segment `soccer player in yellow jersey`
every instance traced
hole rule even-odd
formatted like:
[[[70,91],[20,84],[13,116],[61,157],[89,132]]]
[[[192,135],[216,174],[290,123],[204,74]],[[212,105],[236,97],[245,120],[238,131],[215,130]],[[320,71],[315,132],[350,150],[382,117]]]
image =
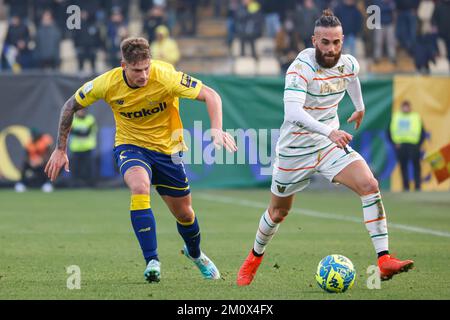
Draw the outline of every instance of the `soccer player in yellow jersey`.
[[[104,100],[111,106],[116,124],[116,132],[114,153],[116,161],[126,184],[131,192],[131,203],[130,208],[132,225],[142,250],[147,266],[144,272],[145,279],[150,282],[160,282],[160,264],[157,251],[156,226],[150,203],[150,185],[154,186],[176,219],[178,231],[185,242],[183,252],[200,270],[205,279],[220,279],[219,271],[212,261],[200,250],[200,234],[199,225],[191,204],[190,190],[181,157],[186,148],[182,134],[182,124],[179,113],[179,97],[205,101],[211,123],[211,133],[215,145],[219,148],[223,146],[232,153],[237,150],[234,139],[222,130],[222,105],[220,96],[212,89],[205,85],[201,81],[181,72],[177,72],[172,65],[151,59],[150,49],[147,40],[140,38],[127,38],[121,44],[122,61],[120,67],[111,70],[84,84],[63,106],[60,118],[57,145],[44,170],[53,182],[63,167],[68,171],[69,163],[66,152],[67,140],[70,130],[74,113],[100,99]]]

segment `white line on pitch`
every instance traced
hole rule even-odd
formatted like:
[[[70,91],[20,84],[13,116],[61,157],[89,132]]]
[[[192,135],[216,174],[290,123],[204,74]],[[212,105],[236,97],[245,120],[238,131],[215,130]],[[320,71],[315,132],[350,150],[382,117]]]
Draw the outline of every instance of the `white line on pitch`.
[[[268,206],[268,202],[266,203],[246,200],[212,194],[198,194],[194,197],[210,201],[243,206],[261,209],[265,210]],[[297,213],[308,216],[319,218],[354,222],[362,224],[362,217],[361,219],[353,217],[330,213],[316,211],[308,209],[293,209],[292,212]],[[435,230],[419,227],[393,223],[388,223],[388,227],[413,232],[432,235],[450,238],[450,233],[445,231],[441,231]]]

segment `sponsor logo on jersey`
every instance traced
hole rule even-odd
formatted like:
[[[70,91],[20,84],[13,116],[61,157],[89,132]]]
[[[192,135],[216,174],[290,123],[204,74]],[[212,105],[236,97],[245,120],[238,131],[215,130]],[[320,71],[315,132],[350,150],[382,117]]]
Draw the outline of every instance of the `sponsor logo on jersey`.
[[[344,71],[344,65],[340,65],[342,66],[338,66],[338,69],[340,73],[343,73]]]
[[[327,82],[321,85],[320,88],[320,93],[323,94],[333,93],[343,91],[346,87],[346,83],[344,79],[339,79],[338,81],[333,83],[331,82]]]
[[[122,99],[118,99],[120,100],[116,100],[116,104],[120,105],[121,107],[124,103],[124,100]]]
[[[286,188],[286,186],[277,185],[278,192],[283,193],[285,192]]]
[[[160,112],[164,111],[167,107],[166,101],[162,103],[159,103],[159,105],[151,109],[143,108],[139,111],[129,112],[120,112],[121,115],[129,119],[137,118],[141,118],[153,115]]]

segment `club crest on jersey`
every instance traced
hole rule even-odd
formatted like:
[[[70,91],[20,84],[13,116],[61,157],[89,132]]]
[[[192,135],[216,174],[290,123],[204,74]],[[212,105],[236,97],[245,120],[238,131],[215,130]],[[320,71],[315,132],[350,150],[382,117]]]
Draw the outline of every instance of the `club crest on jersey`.
[[[344,65],[339,66],[337,67],[340,73],[343,73],[344,71]]]

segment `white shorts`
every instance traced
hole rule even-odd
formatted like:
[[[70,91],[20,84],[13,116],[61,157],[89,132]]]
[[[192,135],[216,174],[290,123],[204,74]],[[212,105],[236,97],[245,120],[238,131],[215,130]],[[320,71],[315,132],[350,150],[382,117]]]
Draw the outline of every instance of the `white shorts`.
[[[308,155],[287,157],[285,156],[277,156],[274,165],[272,179],[271,192],[275,195],[281,197],[286,197],[303,190],[309,185],[311,177],[314,173],[319,173],[331,182],[332,182],[335,176],[351,163],[358,160],[364,160],[360,154],[355,151],[349,146],[346,147],[347,151],[338,148],[334,143],[326,148],[315,152]]]

